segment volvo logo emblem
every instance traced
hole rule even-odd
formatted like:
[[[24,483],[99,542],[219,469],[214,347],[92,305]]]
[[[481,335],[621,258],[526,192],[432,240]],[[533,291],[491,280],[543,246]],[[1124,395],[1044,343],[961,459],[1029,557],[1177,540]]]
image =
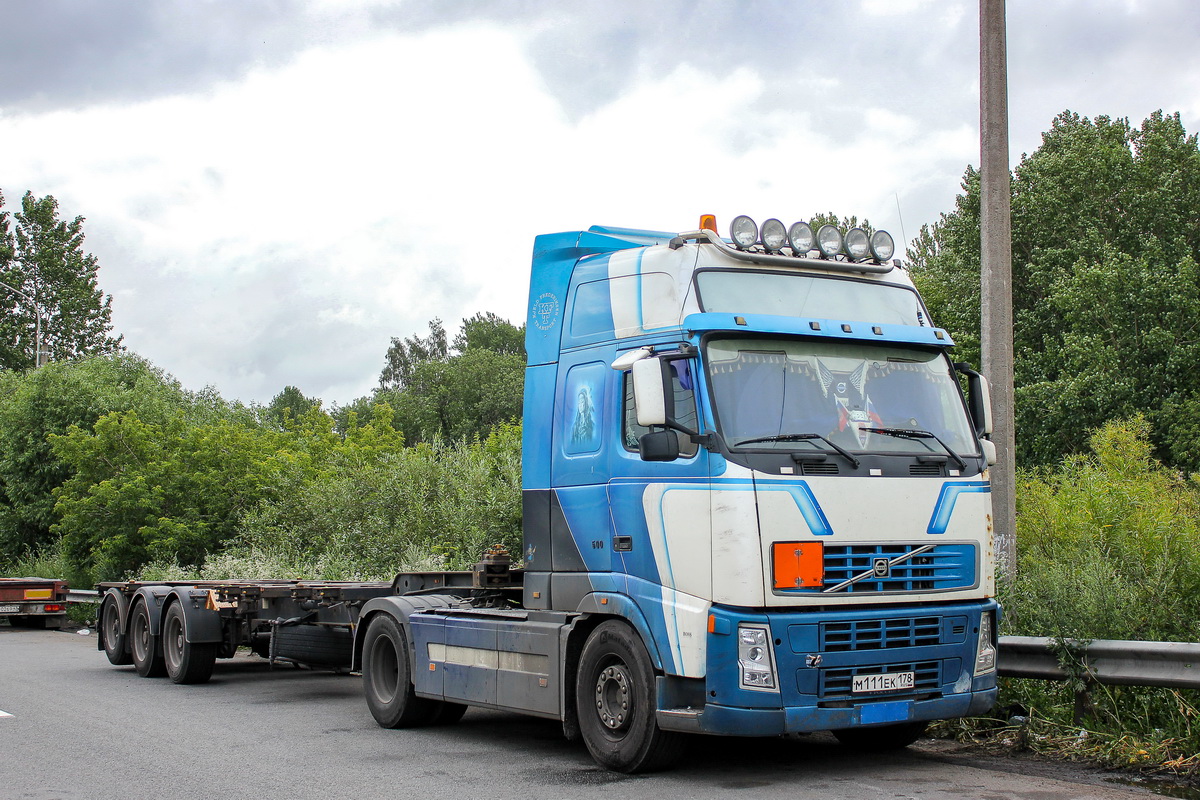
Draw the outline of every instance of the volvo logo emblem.
[[[890,562],[888,558],[875,558],[873,561],[873,573],[876,578],[885,578],[890,576]]]

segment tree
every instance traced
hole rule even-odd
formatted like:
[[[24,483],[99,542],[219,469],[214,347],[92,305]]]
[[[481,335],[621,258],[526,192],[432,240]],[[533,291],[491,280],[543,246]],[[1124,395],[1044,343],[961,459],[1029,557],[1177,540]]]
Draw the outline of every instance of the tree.
[[[1177,115],[1152,114],[1137,130],[1126,120],[1097,117],[1094,121],[1066,111],[1056,118],[1038,150],[1022,157],[1012,181],[1013,307],[1018,458],[1025,464],[1051,464],[1067,454],[1085,452],[1090,430],[1141,411],[1152,424],[1157,455],[1171,465],[1200,470],[1200,275],[1200,152],[1195,135],[1187,135]],[[909,252],[914,275],[937,324],[953,332],[965,361],[979,358],[979,173],[968,167],[955,209],[921,232]]]
[[[481,312],[469,318],[464,319],[461,329],[454,339],[452,348],[461,354],[470,349],[481,349],[504,355],[525,356],[524,335],[524,327],[517,327],[492,312]]]
[[[497,426],[520,417],[523,394],[524,330],[488,311],[464,319],[450,349],[441,320],[431,320],[429,336],[392,340],[375,400],[386,400],[395,410],[396,422],[409,444],[441,438],[454,440],[486,435]]]
[[[16,292],[0,287],[0,309],[4,312],[0,327],[0,368],[23,369],[36,364],[35,339],[39,311],[42,316],[42,346],[53,360],[65,360],[85,355],[115,352],[121,348],[121,337],[111,337],[111,295],[106,295],[98,288],[97,275],[99,267],[94,255],[83,253],[83,216],[68,222],[58,219],[58,202],[50,195],[39,199],[28,191],[22,199],[22,210],[12,215],[13,226],[10,231],[8,212],[0,211],[0,280]]]
[[[63,434],[75,427],[89,432],[97,419],[109,412],[136,409],[144,420],[158,421],[181,412],[194,421],[206,421],[229,413],[218,398],[185,392],[180,385],[140,357],[123,353],[71,362],[52,362],[42,369],[25,372],[0,372],[0,551],[12,557],[30,548],[37,548],[52,542],[51,526],[58,520],[53,492],[72,476],[72,466],[56,455],[47,438],[53,434]]]
[[[281,429],[286,429],[289,420],[295,421],[300,419],[312,409],[320,406],[320,399],[305,397],[297,387],[290,385],[284,388],[279,394],[275,396],[265,410],[266,415],[269,421]]]
[[[409,384],[414,370],[418,364],[431,361],[444,361],[450,356],[446,333],[440,319],[435,318],[429,322],[430,334],[426,337],[413,336],[403,340],[393,337],[385,358],[385,365],[380,377],[380,389],[386,391],[402,390]]]

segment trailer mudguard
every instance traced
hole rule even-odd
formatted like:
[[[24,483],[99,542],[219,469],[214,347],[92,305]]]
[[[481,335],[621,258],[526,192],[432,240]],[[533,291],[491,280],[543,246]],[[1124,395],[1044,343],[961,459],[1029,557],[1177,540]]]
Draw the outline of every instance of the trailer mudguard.
[[[132,609],[139,602],[145,603],[148,610],[149,631],[151,636],[159,636],[161,632],[162,617],[165,610],[166,600],[172,593],[174,587],[157,585],[139,587],[129,602],[129,608]],[[128,618],[126,618],[124,630],[128,630]]]
[[[172,588],[167,600],[163,605],[163,613],[172,604],[179,604],[184,614],[184,630],[186,642],[194,644],[209,643],[219,643],[223,641],[220,613],[207,606],[208,590],[186,586]]]
[[[454,595],[430,594],[377,597],[367,602],[360,611],[357,623],[354,627],[354,638],[351,671],[360,671],[364,637],[370,618],[377,613],[389,614],[399,622],[406,634],[408,642],[410,662],[414,655],[413,646],[413,639],[408,619],[411,614],[433,608],[467,607],[462,599]]]
[[[101,614],[99,618],[102,622],[103,618],[102,614],[104,603],[112,602],[117,606],[119,618],[119,630],[123,632],[127,630],[130,603],[121,591],[115,588],[109,588],[105,593],[101,603]],[[104,624],[97,624],[97,649],[101,651],[105,650],[105,633]]]

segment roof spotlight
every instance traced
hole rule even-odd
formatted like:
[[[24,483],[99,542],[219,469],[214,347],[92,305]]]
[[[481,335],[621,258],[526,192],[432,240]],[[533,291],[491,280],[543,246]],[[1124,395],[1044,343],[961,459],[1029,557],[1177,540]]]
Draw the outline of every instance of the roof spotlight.
[[[895,249],[894,242],[890,234],[885,231],[880,230],[875,232],[871,238],[870,245],[871,253],[876,260],[881,262],[889,260],[894,255]]]
[[[835,256],[841,251],[843,243],[843,238],[841,233],[835,225],[827,224],[820,227],[817,233],[817,246],[823,257],[829,258]]]
[[[771,252],[779,252],[787,242],[787,232],[782,222],[777,219],[772,218],[765,221],[762,226],[761,231],[762,242],[765,248]]]
[[[805,222],[797,222],[792,224],[788,231],[788,238],[795,255],[802,256],[813,249],[815,237],[811,226]]]
[[[849,230],[845,236],[845,246],[847,253],[853,261],[866,260],[870,255],[870,238],[866,231],[860,227],[856,227]]]
[[[730,227],[730,237],[739,248],[745,249],[755,244],[758,240],[758,228],[755,222],[749,216],[739,215],[732,220]]]

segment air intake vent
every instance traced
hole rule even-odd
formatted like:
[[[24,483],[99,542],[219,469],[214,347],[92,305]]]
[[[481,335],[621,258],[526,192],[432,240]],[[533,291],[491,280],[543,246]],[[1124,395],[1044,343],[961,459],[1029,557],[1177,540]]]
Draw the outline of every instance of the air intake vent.
[[[911,464],[909,467],[909,476],[943,476],[943,466],[940,464]]]
[[[802,463],[802,473],[805,475],[835,475],[839,474],[839,466],[835,463]]]

